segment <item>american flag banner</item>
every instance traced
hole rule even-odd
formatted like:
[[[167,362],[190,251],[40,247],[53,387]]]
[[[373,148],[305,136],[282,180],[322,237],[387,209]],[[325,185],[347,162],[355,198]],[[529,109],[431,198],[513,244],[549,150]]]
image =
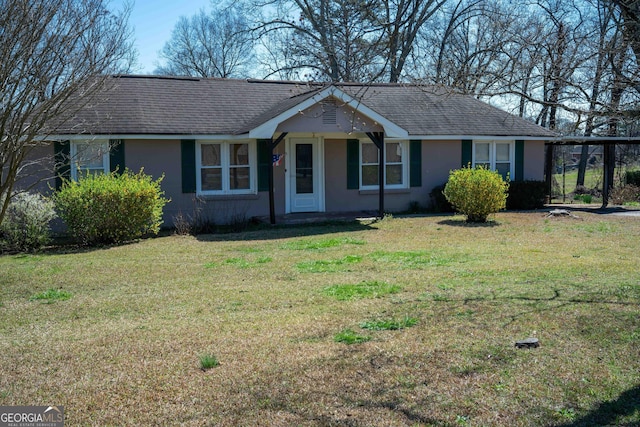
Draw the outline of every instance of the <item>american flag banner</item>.
[[[280,166],[282,160],[284,156],[284,154],[273,154],[273,166]]]

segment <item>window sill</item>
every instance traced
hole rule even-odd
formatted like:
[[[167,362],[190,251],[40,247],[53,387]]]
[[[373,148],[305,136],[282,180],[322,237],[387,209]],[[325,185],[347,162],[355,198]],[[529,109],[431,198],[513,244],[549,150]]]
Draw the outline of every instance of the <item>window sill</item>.
[[[222,194],[218,195],[202,194],[197,194],[196,197],[201,200],[206,201],[214,201],[237,200],[256,200],[259,198],[258,194],[252,194]]]
[[[384,194],[407,194],[411,192],[411,188],[403,188],[401,189],[386,189],[384,190]],[[377,195],[379,194],[379,190],[359,190],[359,194],[362,195]]]

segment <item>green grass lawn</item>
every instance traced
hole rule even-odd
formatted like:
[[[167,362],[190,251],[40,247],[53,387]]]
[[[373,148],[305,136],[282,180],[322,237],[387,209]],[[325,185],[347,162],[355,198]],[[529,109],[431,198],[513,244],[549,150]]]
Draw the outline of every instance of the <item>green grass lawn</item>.
[[[555,174],[554,177],[559,186],[560,194],[555,196],[555,200],[562,199],[562,187],[564,182],[564,189],[565,193],[569,198],[565,201],[568,203],[572,203],[571,195],[575,190],[577,181],[578,173],[577,169],[565,173],[564,180],[563,182],[563,174]],[[585,170],[585,181],[584,185],[587,189],[591,189],[595,188],[602,189],[603,175],[603,171],[602,166],[598,168],[593,168]],[[601,199],[598,199],[597,203],[601,203]],[[578,201],[575,203],[583,203]]]
[[[487,225],[466,225],[460,216],[396,218],[379,222],[265,229],[236,234],[193,237],[167,236],[116,247],[51,251],[45,254],[0,256],[0,405],[64,405],[67,426],[181,425],[194,426],[551,426],[640,425],[640,219],[581,213],[576,218],[547,218],[541,213],[500,213]],[[529,337],[540,338],[539,349],[515,349],[514,342]]]

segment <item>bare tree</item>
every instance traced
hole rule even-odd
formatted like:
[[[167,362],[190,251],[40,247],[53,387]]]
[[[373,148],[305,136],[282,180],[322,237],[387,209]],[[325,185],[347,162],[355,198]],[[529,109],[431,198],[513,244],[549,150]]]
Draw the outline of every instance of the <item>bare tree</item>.
[[[514,15],[501,9],[501,4],[482,0],[458,0],[448,3],[442,10],[441,17],[437,24],[422,34],[421,49],[425,51],[427,60],[421,67],[424,71],[424,79],[429,82],[453,87],[464,93],[480,96],[489,95],[495,82],[503,79],[507,62],[503,58],[505,54],[505,46],[509,43],[511,35],[510,30]]]
[[[254,57],[253,37],[249,31],[249,22],[243,9],[238,5],[215,8],[211,13],[207,13],[203,10],[191,17],[181,17],[173,30],[171,38],[164,46],[160,56],[167,62],[156,69],[155,74],[207,77],[220,77],[224,78],[245,76],[249,73],[248,66],[252,61]]]
[[[394,83],[400,81],[407,62],[415,46],[417,37],[424,26],[448,0],[383,0],[384,14],[377,22],[383,31],[383,41],[385,45],[383,57],[388,66],[388,81]]]
[[[288,70],[296,68],[313,70],[317,78],[335,81],[380,81],[397,82],[406,77],[405,68],[412,59],[412,54],[421,30],[433,16],[448,0],[385,0],[381,2],[373,0],[272,0],[256,3],[257,8],[267,5],[276,10],[276,14],[263,20],[259,26],[263,37],[276,33],[289,32],[293,36],[286,39],[292,44],[280,46],[284,50],[293,54],[289,63],[284,67]]]
[[[25,175],[25,171],[34,166],[30,155],[48,135],[57,132],[54,123],[61,125],[82,105],[73,102],[73,108],[65,101],[72,97],[81,98],[84,105],[91,102],[94,95],[103,88],[107,73],[113,73],[129,69],[133,59],[128,26],[129,6],[119,13],[112,13],[107,9],[105,0],[45,0],[35,1],[13,0],[0,0],[0,95],[1,99],[0,120],[0,224],[3,219],[11,197]]]
[[[622,21],[621,22],[625,37],[629,43],[634,55],[636,66],[640,66],[640,2],[629,0],[601,0],[604,4],[612,5],[618,9],[621,15]],[[640,91],[640,84],[636,84],[634,87]]]
[[[595,12],[591,24],[595,29],[594,34],[598,37],[593,37],[589,44],[594,53],[589,64],[584,71],[585,81],[582,89],[585,100],[589,104],[584,127],[584,136],[592,136],[603,123],[601,114],[606,113],[607,108],[602,99],[606,92],[606,83],[607,77],[610,73],[608,65],[613,51],[621,48],[615,45],[621,40],[620,33],[620,28],[615,22],[614,12],[612,8],[596,0],[593,6]],[[579,165],[576,186],[584,186],[587,166],[590,153],[590,145],[582,145]]]
[[[256,27],[262,39],[266,39],[269,46],[269,58],[280,57],[280,67],[271,67],[271,73],[277,74],[295,71],[301,72],[316,80],[345,81],[366,81],[375,80],[382,72],[379,64],[380,32],[372,23],[379,9],[375,0],[276,0],[265,3],[255,3],[258,8],[268,6],[273,13],[264,17]]]

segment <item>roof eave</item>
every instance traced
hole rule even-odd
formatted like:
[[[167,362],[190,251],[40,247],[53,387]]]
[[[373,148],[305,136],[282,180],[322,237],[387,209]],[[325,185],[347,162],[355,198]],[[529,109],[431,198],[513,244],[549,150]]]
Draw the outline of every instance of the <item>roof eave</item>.
[[[51,141],[55,140],[64,141],[78,141],[95,140],[114,139],[137,140],[178,140],[183,139],[206,140],[237,140],[250,139],[248,134],[235,135],[229,134],[135,134],[128,133],[124,134],[55,134],[37,137],[38,141]]]
[[[410,135],[410,139],[423,140],[436,140],[440,141],[445,140],[485,140],[489,139],[498,141],[503,140],[507,141],[510,140],[544,141],[549,141],[557,139],[557,136],[542,136],[520,135]]]

